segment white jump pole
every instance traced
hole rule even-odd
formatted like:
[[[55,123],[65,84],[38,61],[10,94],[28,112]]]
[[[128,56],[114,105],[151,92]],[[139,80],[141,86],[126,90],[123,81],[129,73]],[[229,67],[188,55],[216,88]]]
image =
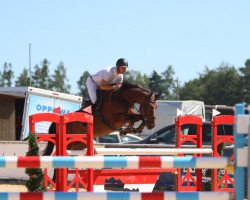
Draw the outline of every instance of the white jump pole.
[[[96,148],[95,147],[96,155],[168,155],[187,154],[212,154],[213,152],[214,151],[210,148],[185,148],[169,149],[149,148],[151,149],[143,148]],[[75,155],[73,156],[80,155],[78,156],[83,155],[86,153],[86,150],[67,150],[67,153],[70,155]]]

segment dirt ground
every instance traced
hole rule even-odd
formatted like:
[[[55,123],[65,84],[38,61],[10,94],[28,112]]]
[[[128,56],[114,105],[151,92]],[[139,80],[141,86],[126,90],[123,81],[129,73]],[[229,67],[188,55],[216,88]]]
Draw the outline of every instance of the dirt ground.
[[[0,192],[27,192],[27,189],[25,185],[25,181],[9,180],[0,180]]]
[[[1,180],[0,178],[0,192],[27,192],[27,189],[25,185],[26,181],[10,180]],[[82,188],[80,188],[79,191],[81,192],[85,192],[86,190]],[[75,192],[75,188],[72,188],[68,191],[72,192]]]

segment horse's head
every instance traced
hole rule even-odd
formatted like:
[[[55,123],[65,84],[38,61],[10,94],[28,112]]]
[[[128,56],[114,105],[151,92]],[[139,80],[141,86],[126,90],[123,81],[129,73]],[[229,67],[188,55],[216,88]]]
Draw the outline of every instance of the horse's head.
[[[156,100],[159,98],[160,94],[155,94],[137,85],[132,84],[128,82],[124,82],[122,87],[121,90],[125,98],[130,104],[134,105],[134,103],[136,103],[140,104],[139,112],[147,128],[150,129],[154,128],[155,124],[155,118],[156,120],[155,111],[157,107],[156,104]]]
[[[156,118],[155,113],[157,107],[156,102],[157,99],[159,98],[160,94],[154,94],[152,92],[145,96],[144,101],[144,102],[140,104],[140,107],[139,112],[140,112],[142,116],[146,126],[149,130],[155,127],[155,122]]]

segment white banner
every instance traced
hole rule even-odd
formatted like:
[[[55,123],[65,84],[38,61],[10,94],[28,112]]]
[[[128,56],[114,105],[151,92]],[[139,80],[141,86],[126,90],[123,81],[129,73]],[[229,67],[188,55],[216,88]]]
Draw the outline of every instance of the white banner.
[[[26,109],[25,117],[23,126],[23,130],[22,139],[26,138],[28,136],[29,132],[29,116],[33,114],[40,113],[45,113],[47,112],[52,113],[52,110],[59,107],[61,108],[61,114],[65,114],[68,113],[73,112],[79,109],[81,105],[81,103],[72,102],[53,98],[47,97],[31,94],[29,94],[28,101]],[[48,130],[51,123],[49,122],[40,122],[36,124],[36,133],[48,133]]]

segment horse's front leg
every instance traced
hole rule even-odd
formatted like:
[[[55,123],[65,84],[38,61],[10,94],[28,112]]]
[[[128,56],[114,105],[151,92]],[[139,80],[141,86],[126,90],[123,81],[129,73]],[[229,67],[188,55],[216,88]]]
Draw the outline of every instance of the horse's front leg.
[[[131,114],[129,117],[129,121],[130,121],[129,125],[124,129],[121,130],[120,133],[121,134],[123,135],[129,133],[141,133],[144,127],[145,127],[145,123],[142,116],[139,114]],[[141,121],[142,119],[142,123],[136,128],[134,126],[135,122]]]
[[[141,133],[146,124],[145,123],[144,119],[141,124],[136,128],[133,128],[133,133]]]
[[[138,127],[134,127],[134,123],[130,123],[126,129],[124,129],[122,133],[124,134],[129,133],[141,133],[146,124],[145,125],[145,121],[142,121],[140,125]]]
[[[128,126],[126,128],[122,128],[120,131],[120,135],[126,135],[128,133],[133,133],[134,129],[134,122],[130,122]]]

